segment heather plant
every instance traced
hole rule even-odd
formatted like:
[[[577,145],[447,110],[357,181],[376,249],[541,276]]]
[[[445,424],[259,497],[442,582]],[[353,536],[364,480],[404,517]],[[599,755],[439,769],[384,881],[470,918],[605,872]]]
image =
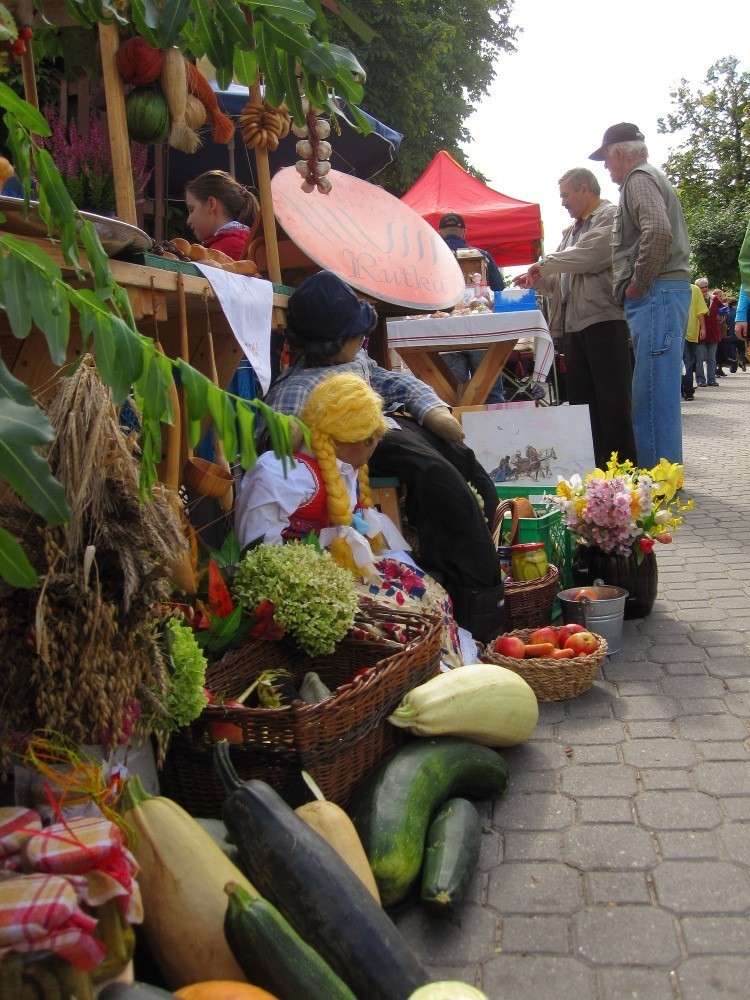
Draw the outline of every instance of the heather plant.
[[[74,204],[80,209],[102,212],[111,212],[115,210],[115,188],[109,140],[104,127],[96,112],[91,111],[88,127],[88,136],[80,133],[73,122],[65,122],[55,107],[49,105],[44,108],[44,116],[51,129],[51,135],[41,139],[40,143],[51,155]],[[131,142],[130,149],[134,188],[137,193],[143,191],[150,175],[147,169],[147,151],[145,146]]]

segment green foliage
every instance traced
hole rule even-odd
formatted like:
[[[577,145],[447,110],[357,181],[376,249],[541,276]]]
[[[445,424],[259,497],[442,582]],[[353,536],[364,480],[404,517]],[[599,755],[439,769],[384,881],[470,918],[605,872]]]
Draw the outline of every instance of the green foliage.
[[[378,182],[397,195],[405,193],[439,150],[444,149],[466,166],[466,159],[458,144],[472,141],[465,121],[494,78],[497,55],[514,50],[515,29],[510,23],[512,0],[466,0],[459,4],[434,3],[427,0],[358,0],[350,5],[360,17],[378,33],[364,44],[339,20],[331,19],[331,39],[348,44],[356,43],[358,54],[367,72],[366,110],[404,135],[397,159],[378,178]]]
[[[248,612],[253,612],[266,599],[274,604],[274,618],[299,644],[310,655],[333,652],[336,642],[340,641],[353,624],[357,601],[354,579],[349,571],[337,565],[327,552],[319,552],[314,546],[292,542],[285,545],[261,545],[248,552],[236,568],[233,583],[234,596]]]
[[[659,133],[678,134],[681,142],[668,156],[664,169],[678,190],[686,217],[691,241],[694,272],[707,275],[711,285],[738,287],[737,260],[746,225],[750,198],[750,72],[740,70],[740,60],[729,55],[710,66],[702,85],[694,88],[684,78],[670,94],[674,110],[659,122]]]

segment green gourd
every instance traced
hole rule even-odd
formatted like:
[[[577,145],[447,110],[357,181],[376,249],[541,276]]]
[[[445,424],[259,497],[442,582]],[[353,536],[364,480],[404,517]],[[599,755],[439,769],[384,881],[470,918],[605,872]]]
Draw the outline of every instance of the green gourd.
[[[169,134],[170,118],[168,105],[159,87],[137,87],[127,97],[125,103],[126,119],[130,140],[146,144],[157,144],[163,142]]]

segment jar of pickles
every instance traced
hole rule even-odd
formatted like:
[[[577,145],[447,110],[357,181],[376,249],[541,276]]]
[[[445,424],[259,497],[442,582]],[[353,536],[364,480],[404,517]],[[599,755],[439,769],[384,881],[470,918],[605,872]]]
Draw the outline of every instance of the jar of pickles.
[[[513,544],[511,557],[513,578],[517,582],[527,582],[540,579],[548,573],[548,563],[544,542]]]

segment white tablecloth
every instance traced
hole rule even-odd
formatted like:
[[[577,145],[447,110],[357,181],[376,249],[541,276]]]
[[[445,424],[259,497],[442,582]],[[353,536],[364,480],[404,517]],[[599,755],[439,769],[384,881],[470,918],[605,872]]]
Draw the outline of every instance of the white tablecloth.
[[[543,381],[551,368],[554,356],[553,341],[543,314],[538,310],[490,313],[480,313],[475,315],[393,320],[387,320],[388,345],[397,351],[401,348],[439,348],[445,351],[455,351],[480,347],[503,340],[521,340],[529,338],[534,339],[534,381]]]

